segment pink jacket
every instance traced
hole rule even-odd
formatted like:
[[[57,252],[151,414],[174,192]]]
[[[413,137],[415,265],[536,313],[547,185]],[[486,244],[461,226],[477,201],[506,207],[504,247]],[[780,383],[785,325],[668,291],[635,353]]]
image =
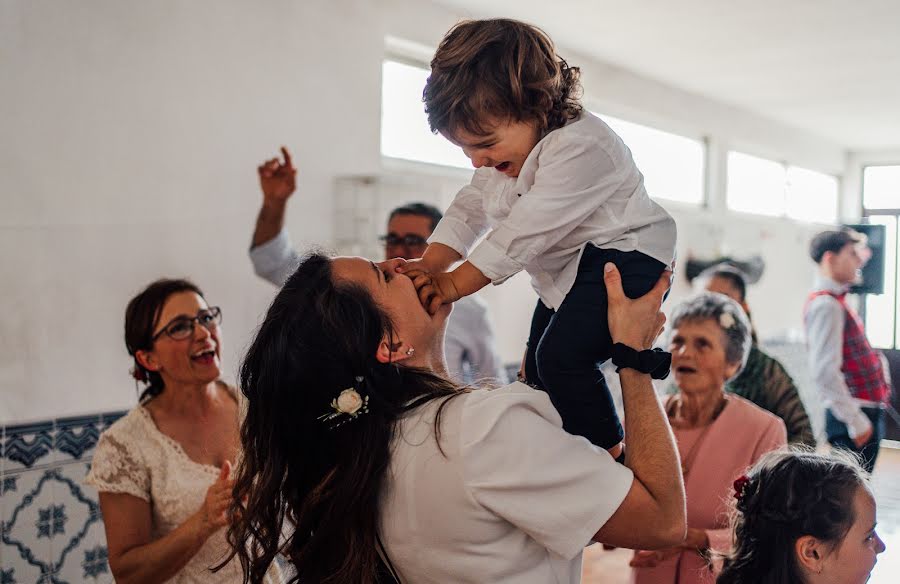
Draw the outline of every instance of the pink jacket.
[[[782,420],[745,399],[728,393],[728,402],[699,445],[686,484],[688,527],[706,529],[712,550],[723,552],[730,550],[732,544],[729,517],[733,495],[733,481],[740,476],[763,455],[786,445],[786,430]],[[652,568],[633,568],[631,582],[635,584],[713,584],[716,575],[707,567],[705,559],[695,552],[686,551]],[[680,430],[674,430],[677,439]]]

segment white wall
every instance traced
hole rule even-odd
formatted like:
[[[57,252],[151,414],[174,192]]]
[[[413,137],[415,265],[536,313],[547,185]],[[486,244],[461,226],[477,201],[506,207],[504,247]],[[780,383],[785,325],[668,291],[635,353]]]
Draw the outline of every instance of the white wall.
[[[136,397],[122,340],[122,318],[127,299],[158,276],[191,276],[225,312],[225,365],[230,379],[273,290],[252,276],[246,252],[259,199],[254,166],[283,143],[293,148],[300,171],[299,188],[287,221],[298,244],[332,242],[332,201],[335,177],[381,172],[379,149],[380,75],[385,33],[432,47],[459,16],[429,3],[406,0],[287,0],[253,1],[171,0],[148,3],[88,0],[76,4],[33,0],[0,3],[0,295],[6,308],[0,314],[0,423],[130,407]],[[583,68],[591,106],[621,117],[710,138],[721,150],[729,144],[827,172],[841,172],[845,159],[840,146],[603,64],[566,55]],[[796,301],[808,282],[807,265],[798,263],[806,234],[792,223],[727,216],[717,206],[718,189],[709,211],[672,210],[681,225],[680,254],[709,245],[753,254],[757,250],[777,260],[751,298],[762,331],[779,331],[800,321]],[[524,275],[487,292],[505,359],[519,357],[534,299]],[[713,168],[714,187],[724,182]]]
[[[383,37],[377,5],[365,0],[270,1],[266,2],[197,0],[138,2],[87,0],[76,3],[32,0],[0,3],[0,259],[0,394],[0,423],[130,407],[136,399],[122,334],[124,308],[131,295],[159,276],[190,276],[204,289],[209,301],[224,306],[225,370],[232,379],[240,355],[273,291],[253,277],[246,253],[260,196],[255,177],[255,165],[285,143],[293,148],[300,169],[299,191],[289,223],[298,240],[327,242],[331,237],[331,182],[337,174],[374,171],[379,165],[380,62]]]

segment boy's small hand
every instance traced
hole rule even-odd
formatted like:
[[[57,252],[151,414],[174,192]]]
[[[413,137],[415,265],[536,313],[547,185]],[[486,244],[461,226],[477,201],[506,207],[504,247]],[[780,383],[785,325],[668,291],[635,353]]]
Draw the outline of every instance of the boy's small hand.
[[[402,264],[396,267],[396,271],[399,273],[404,273],[408,275],[408,272],[415,271],[428,272],[427,265],[423,263],[422,258],[417,258],[413,259],[408,259]]]
[[[406,274],[411,278],[419,296],[420,301],[429,314],[434,315],[441,305],[451,303],[459,299],[460,295],[450,273],[430,273],[419,270],[412,270]]]
[[[440,243],[435,242],[429,244],[420,258],[410,260],[406,267],[396,270],[400,273],[406,273],[410,270],[417,269],[428,272],[446,272],[453,263],[462,258],[460,254],[450,247]]]
[[[414,274],[422,273],[429,274],[435,270],[421,258],[414,259],[409,259],[395,269],[399,273],[405,274],[411,278],[414,278]]]

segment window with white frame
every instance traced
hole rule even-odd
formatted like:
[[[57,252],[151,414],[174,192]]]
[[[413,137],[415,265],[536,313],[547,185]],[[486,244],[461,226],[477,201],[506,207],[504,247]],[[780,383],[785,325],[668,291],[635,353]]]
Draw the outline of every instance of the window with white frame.
[[[799,167],[785,165],[779,162],[731,150],[727,158],[727,175],[726,198],[728,208],[735,211],[778,217],[787,217],[802,221],[826,223],[836,223],[838,215],[838,179],[831,175]]]
[[[675,134],[605,115],[595,114],[602,118],[622,139],[631,151],[636,164],[644,176],[646,190],[651,197],[692,204],[702,204],[704,199],[704,184],[706,147],[703,141]]]
[[[727,160],[727,178],[726,197],[728,208],[736,211],[775,216],[781,215],[784,209],[785,167],[777,162],[737,152],[730,151]]]
[[[900,209],[900,165],[884,165],[882,166],[869,166],[864,169],[863,176],[863,204],[866,209]]]
[[[884,288],[883,295],[865,295],[865,320],[867,336],[874,347],[885,349],[900,349],[900,267],[900,181],[900,165],[868,166],[863,170],[863,200],[864,214],[870,223],[886,225]]]
[[[834,224],[838,218],[838,197],[839,185],[837,177],[823,173],[795,166],[788,166],[786,174],[785,215],[791,218],[803,221]]]
[[[433,134],[430,130],[422,101],[422,95],[426,81],[430,73],[429,69],[386,59],[383,63],[382,75],[381,152],[383,156],[454,167],[472,169],[471,163],[461,150],[440,135]]]
[[[876,295],[870,294],[865,295],[865,316],[866,334],[873,347],[894,349],[897,345],[898,337],[900,330],[897,321],[897,237],[898,217],[894,215],[876,215],[868,217],[870,223],[886,225],[885,252],[884,293]]]

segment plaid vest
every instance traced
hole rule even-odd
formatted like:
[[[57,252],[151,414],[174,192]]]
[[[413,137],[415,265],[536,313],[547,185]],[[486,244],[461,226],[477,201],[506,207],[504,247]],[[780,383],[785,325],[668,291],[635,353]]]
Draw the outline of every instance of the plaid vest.
[[[843,332],[842,350],[843,354],[842,371],[851,394],[855,398],[875,402],[888,402],[891,391],[886,382],[881,360],[878,354],[870,345],[865,335],[863,323],[856,312],[846,304],[845,295],[825,290],[812,292],[808,297],[804,313],[813,299],[819,296],[826,295],[833,296],[841,305],[846,316]]]

